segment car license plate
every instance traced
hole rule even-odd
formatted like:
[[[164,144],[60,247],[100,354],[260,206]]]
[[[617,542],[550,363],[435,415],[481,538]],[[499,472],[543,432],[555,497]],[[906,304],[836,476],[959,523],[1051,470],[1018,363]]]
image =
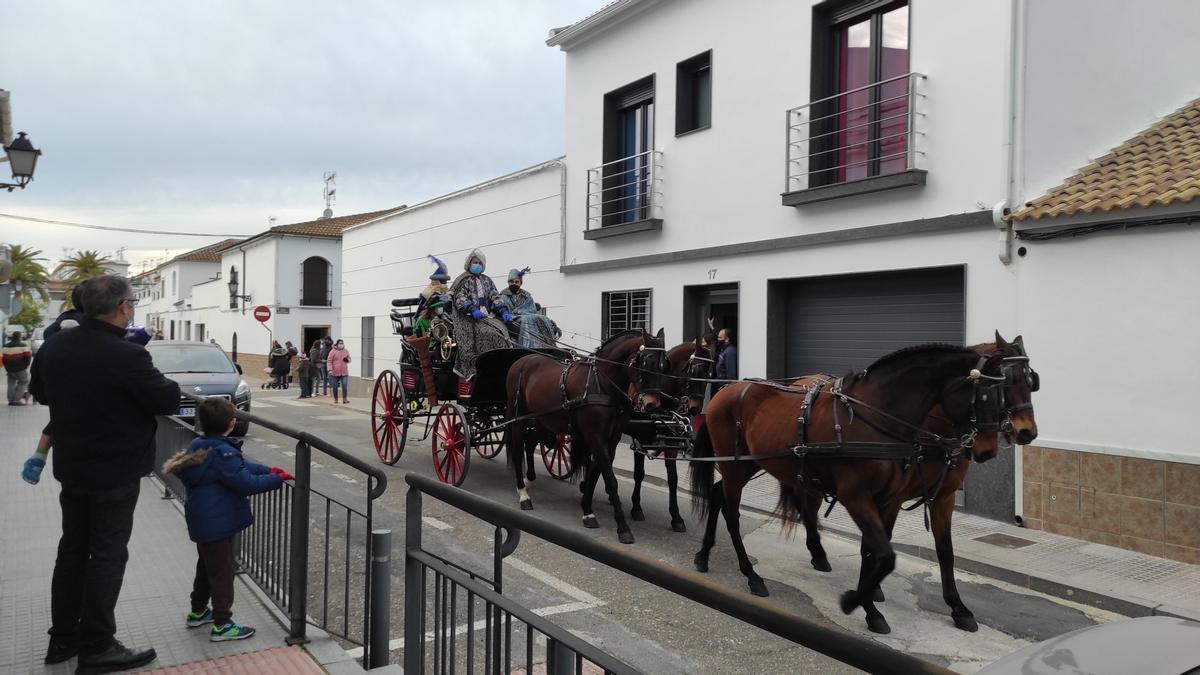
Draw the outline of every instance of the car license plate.
[[[178,416],[183,417],[191,417],[195,415],[195,407],[184,407],[179,409]]]

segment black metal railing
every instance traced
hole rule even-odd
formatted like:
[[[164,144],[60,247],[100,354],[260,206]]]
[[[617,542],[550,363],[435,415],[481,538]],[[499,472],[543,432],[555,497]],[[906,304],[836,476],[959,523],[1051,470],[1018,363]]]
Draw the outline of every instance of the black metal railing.
[[[390,543],[381,551],[379,542],[390,542],[387,532],[373,530],[373,503],[386,491],[386,477],[379,469],[306,432],[239,410],[238,417],[296,440],[294,482],[285,482],[282,489],[250,497],[256,522],[239,536],[235,546],[236,563],[289,618],[289,644],[306,642],[306,627],[310,623],[337,637],[363,647],[363,663],[374,667],[386,665],[389,651],[386,637],[390,622],[387,599],[371,592],[374,585],[387,590],[390,585],[373,571],[372,559],[388,560]],[[365,478],[365,505],[360,509],[311,487],[312,449],[359,471]],[[177,476],[162,474],[162,464],[196,437],[193,428],[174,417],[160,417],[156,443],[155,475],[164,483],[166,497],[187,495]],[[314,560],[320,565],[319,583],[308,583]],[[354,607],[357,596],[362,595],[362,608]],[[376,650],[373,637],[384,636]],[[352,620],[361,612],[362,622]]]
[[[546,658],[546,674],[582,673],[587,661],[609,673],[634,673],[641,672],[525,608],[503,593],[502,560],[516,550],[522,532],[677,594],[709,608],[857,668],[876,674],[926,674],[949,675],[953,672],[863,637],[817,624],[756,597],[727,588],[696,573],[684,571],[658,560],[573,530],[567,529],[419,474],[409,473],[406,514],[404,666],[405,672],[511,672],[513,645],[518,649],[518,665],[530,673],[535,659]],[[431,553],[422,547],[422,495],[423,493],[495,526],[494,568],[491,580]],[[460,604],[465,609],[466,625],[458,625]],[[483,645],[483,660],[477,669],[474,659]],[[475,606],[480,605],[485,620],[476,620]],[[428,602],[430,576],[433,582],[433,604]],[[539,634],[546,645],[540,648]]]

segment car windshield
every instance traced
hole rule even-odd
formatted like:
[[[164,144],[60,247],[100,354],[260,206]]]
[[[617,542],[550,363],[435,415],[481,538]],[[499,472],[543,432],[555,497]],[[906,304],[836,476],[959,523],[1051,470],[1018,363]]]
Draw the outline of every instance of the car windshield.
[[[164,373],[236,373],[235,367],[222,350],[210,347],[182,345],[154,345],[149,348],[155,367]]]

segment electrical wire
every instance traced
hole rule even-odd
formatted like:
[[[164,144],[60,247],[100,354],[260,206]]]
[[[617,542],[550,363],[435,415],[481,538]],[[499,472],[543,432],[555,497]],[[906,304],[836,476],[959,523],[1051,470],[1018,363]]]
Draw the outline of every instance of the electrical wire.
[[[17,215],[4,213],[0,213],[0,217],[31,222],[104,231],[162,235],[216,238],[245,238],[253,235],[221,233],[205,233],[179,232],[94,225]]]

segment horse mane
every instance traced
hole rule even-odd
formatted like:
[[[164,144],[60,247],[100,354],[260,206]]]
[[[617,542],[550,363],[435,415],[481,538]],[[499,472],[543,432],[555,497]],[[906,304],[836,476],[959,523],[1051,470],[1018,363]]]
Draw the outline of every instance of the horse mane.
[[[617,341],[633,335],[641,335],[643,331],[640,329],[628,329],[615,334],[606,339],[593,353],[593,354],[597,355]]]
[[[896,360],[918,353],[965,354],[973,354],[977,353],[971,348],[945,343],[924,343],[898,349],[879,358],[865,369],[847,375],[847,381],[850,382],[865,379],[869,373],[893,365]]]

